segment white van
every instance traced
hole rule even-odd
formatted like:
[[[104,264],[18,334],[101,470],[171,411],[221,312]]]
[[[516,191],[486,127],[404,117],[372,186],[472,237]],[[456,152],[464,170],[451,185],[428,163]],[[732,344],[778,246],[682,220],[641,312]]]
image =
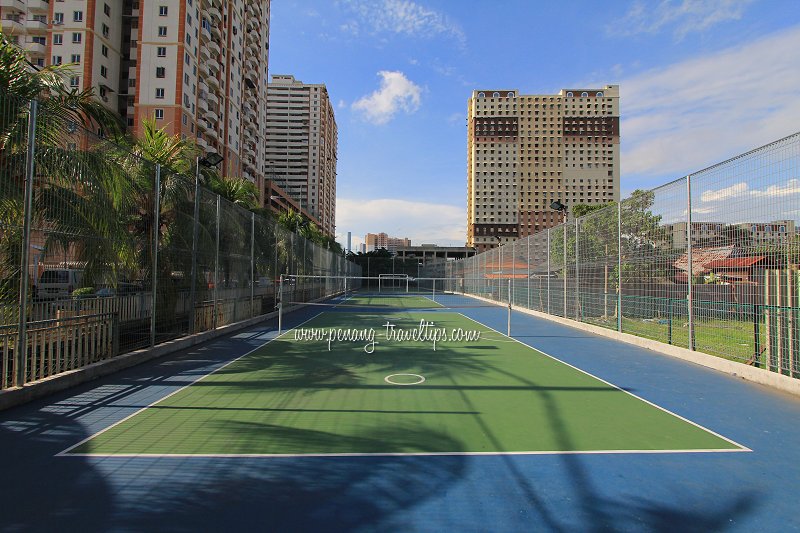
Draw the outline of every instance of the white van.
[[[73,291],[81,286],[80,284],[83,276],[83,270],[73,269],[48,269],[43,271],[39,279],[36,296],[40,299],[45,299],[66,298],[70,297]]]

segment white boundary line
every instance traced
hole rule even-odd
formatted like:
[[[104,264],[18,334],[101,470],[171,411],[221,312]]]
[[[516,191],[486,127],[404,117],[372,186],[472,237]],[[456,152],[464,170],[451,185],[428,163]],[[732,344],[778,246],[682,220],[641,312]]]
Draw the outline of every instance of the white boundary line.
[[[575,366],[547,353],[542,351],[535,347],[524,343],[512,337],[508,337],[512,340],[528,348],[536,351],[556,361],[610,386],[658,409],[681,420],[707,432],[740,448],[740,450],[731,450],[734,451],[740,451],[753,452],[747,447],[703,426],[639,396],[621,388],[618,386]],[[462,313],[457,313],[465,318],[490,329],[504,336],[501,332],[489,326],[467,316]]]
[[[110,425],[60,452],[55,455],[56,457],[67,456],[78,456],[85,455],[90,456],[93,454],[73,454],[69,452],[96,437],[127,421],[135,416],[178,393],[207,377],[212,375],[228,366],[262,348],[268,344],[284,336],[291,330],[287,330],[280,335],[266,341],[255,348],[237,357],[208,373],[199,377],[191,382],[161,398],[155,400],[146,406]],[[298,325],[298,327],[312,320],[324,312],[320,312]],[[107,456],[117,456],[112,454]]]
[[[400,452],[352,453],[317,453],[295,454],[157,454],[142,453],[138,454],[111,454],[81,453],[67,454],[71,457],[124,458],[305,458],[328,457],[415,457],[438,456],[523,456],[546,455],[577,455],[581,454],[594,455],[649,454],[711,453],[725,453],[732,452],[737,453],[749,450],[729,449],[701,449],[679,450],[656,450],[612,450],[526,451],[490,452]]]
[[[133,458],[303,458],[326,457],[366,457],[483,456],[570,455],[586,454],[592,455],[649,454],[713,453],[752,452],[752,450],[730,439],[634,394],[592,374],[512,337],[511,340],[610,386],[679,419],[734,445],[740,449],[692,449],[682,450],[666,449],[644,450],[567,450],[491,452],[396,452],[374,453],[321,453],[287,454],[157,454],[144,453],[122,454],[84,453],[68,453],[73,449],[135,416],[150,407],[174,395],[195,383],[209,376],[285,335],[287,331],[223,365],[209,373],[200,377],[181,388],[139,410],[55,455],[59,457]],[[502,336],[507,337],[497,330],[460,312],[455,314],[498,333]],[[325,313],[320,312],[298,325],[298,327]]]

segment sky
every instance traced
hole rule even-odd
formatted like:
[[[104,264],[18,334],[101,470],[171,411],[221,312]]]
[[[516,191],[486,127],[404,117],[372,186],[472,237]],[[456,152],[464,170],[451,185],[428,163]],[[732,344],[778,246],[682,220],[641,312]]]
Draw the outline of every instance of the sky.
[[[410,238],[414,244],[464,245],[466,240],[467,105],[473,89],[516,89],[522,94],[555,94],[563,88],[621,85],[621,187],[623,198],[634,189],[650,189],[800,130],[800,0],[614,0],[608,1],[480,0],[272,0],[269,74],[291,74],[306,83],[325,83],[334,107],[338,129],[336,239],[345,246],[347,231],[351,232],[354,251],[367,232]],[[744,191],[708,191],[717,202]]]

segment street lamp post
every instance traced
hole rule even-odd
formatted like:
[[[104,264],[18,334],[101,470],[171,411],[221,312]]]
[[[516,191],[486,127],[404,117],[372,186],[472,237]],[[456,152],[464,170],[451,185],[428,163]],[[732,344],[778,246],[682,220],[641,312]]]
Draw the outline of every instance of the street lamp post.
[[[563,270],[564,274],[563,285],[563,315],[565,319],[568,316],[567,309],[567,261],[566,263],[567,255],[567,239],[566,235],[567,231],[566,225],[567,217],[567,207],[558,200],[554,200],[550,205],[551,208],[562,213],[562,217],[563,249],[562,248],[563,258]]]

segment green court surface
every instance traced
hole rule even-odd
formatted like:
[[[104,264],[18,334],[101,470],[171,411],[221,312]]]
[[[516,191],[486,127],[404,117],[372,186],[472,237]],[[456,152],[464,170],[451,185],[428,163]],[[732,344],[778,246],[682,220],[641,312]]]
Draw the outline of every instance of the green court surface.
[[[744,449],[728,440],[460,315],[452,312],[400,312],[393,314],[348,313],[325,312],[301,326],[68,450],[70,454],[247,455],[498,453],[538,453],[664,451],[730,451]],[[429,336],[440,327],[449,334],[456,328],[481,331],[480,341],[437,342],[386,338],[387,322],[411,332],[423,321],[434,323],[425,330]],[[330,341],[301,338],[356,328],[362,339],[355,341]],[[369,331],[377,343],[370,354]]]
[[[394,295],[390,294],[380,294],[370,293],[361,294],[357,294],[348,298],[341,303],[342,306],[358,306],[381,307],[404,308],[415,308],[420,309],[442,307],[441,305],[432,299],[424,296],[418,295],[399,293]]]

